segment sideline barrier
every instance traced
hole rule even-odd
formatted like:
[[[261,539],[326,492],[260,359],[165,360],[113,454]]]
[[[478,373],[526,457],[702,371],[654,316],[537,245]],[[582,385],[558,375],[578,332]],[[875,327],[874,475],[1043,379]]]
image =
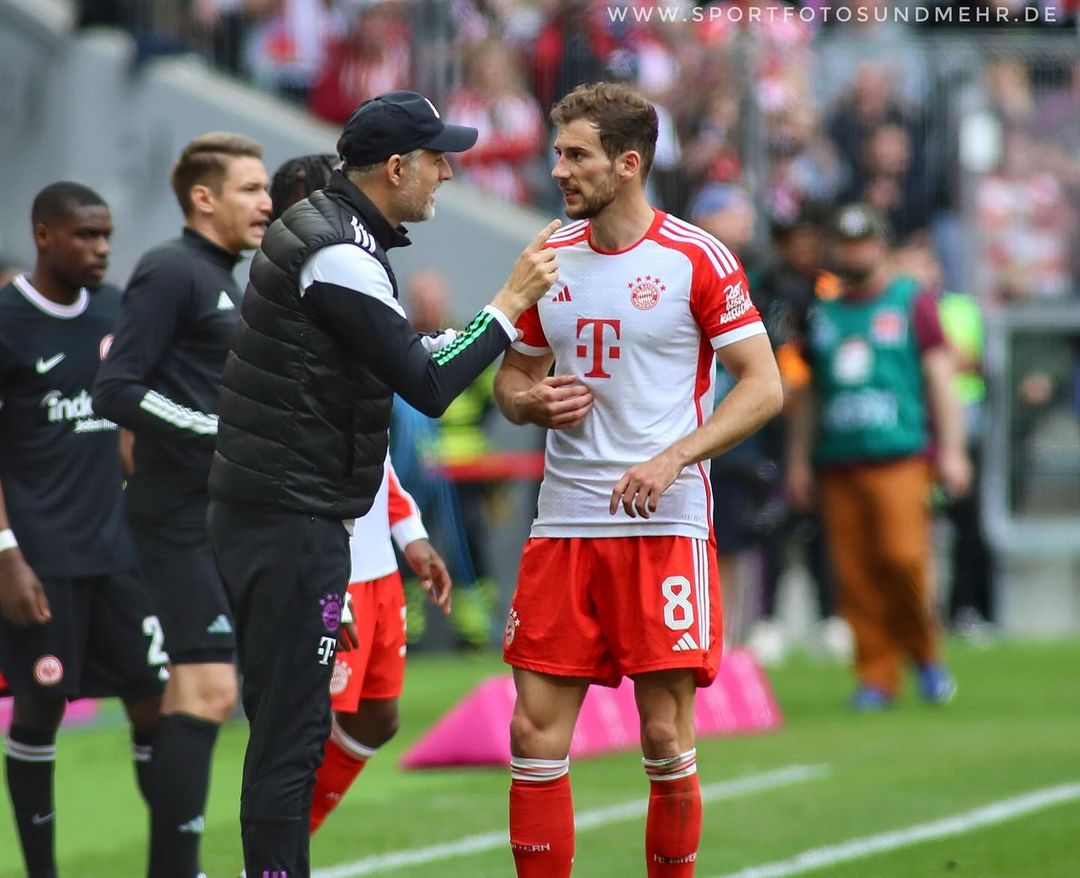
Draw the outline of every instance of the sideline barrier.
[[[514,701],[513,678],[508,674],[486,679],[439,719],[402,757],[400,766],[410,769],[471,766],[506,766],[510,759],[508,729]],[[766,676],[748,651],[734,650],[724,656],[720,672],[712,686],[697,691],[696,717],[698,738],[762,733],[780,728],[783,718]],[[631,680],[625,679],[617,689],[595,686],[591,687],[583,705],[570,750],[571,759],[633,749],[639,747],[639,723]]]

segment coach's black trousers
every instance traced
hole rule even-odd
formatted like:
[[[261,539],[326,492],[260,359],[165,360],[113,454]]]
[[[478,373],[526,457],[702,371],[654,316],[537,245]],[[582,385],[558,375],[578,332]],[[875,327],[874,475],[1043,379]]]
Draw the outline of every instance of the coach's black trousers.
[[[349,536],[341,522],[283,510],[212,501],[209,510],[209,534],[235,619],[243,705],[250,724],[250,737],[245,759],[240,815],[246,874],[252,878],[309,878],[308,834],[311,791],[330,727],[329,687],[344,595],[350,572]]]

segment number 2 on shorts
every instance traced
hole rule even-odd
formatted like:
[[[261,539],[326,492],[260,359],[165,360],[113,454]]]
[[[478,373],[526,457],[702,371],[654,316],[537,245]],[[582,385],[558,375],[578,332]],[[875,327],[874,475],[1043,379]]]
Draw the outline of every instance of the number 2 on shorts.
[[[670,576],[661,583],[661,590],[666,602],[664,608],[664,620],[667,627],[674,631],[683,631],[690,628],[694,623],[694,609],[689,599],[692,592],[692,586],[688,579],[682,576]]]

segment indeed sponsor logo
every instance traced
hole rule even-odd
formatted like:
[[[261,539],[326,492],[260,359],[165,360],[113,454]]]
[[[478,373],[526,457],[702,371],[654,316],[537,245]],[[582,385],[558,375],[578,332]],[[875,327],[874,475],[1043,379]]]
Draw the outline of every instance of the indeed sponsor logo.
[[[88,392],[84,389],[74,398],[63,397],[60,391],[52,390],[43,397],[41,404],[47,411],[47,420],[51,423],[75,421],[74,432],[79,433],[104,431],[117,429],[116,424],[106,419],[93,417],[92,401]]]

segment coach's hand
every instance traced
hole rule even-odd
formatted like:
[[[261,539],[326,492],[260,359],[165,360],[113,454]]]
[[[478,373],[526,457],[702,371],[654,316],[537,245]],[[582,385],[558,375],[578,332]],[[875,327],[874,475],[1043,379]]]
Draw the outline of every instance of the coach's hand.
[[[674,451],[669,448],[649,460],[628,469],[615,485],[609,505],[609,513],[614,516],[620,503],[628,516],[648,519],[651,513],[656,512],[661,495],[672,485],[683,468]]]
[[[544,246],[549,238],[561,224],[561,220],[554,220],[538,233],[517,259],[506,282],[491,302],[512,321],[516,321],[522,313],[538,301],[558,281],[558,267],[555,250]]]
[[[51,620],[51,612],[42,584],[16,547],[0,552],[0,610],[6,619],[16,626],[25,627],[43,624]]]
[[[550,429],[570,429],[581,425],[592,408],[594,395],[575,375],[559,375],[546,378],[518,394],[514,402],[515,409],[526,422]]]
[[[418,539],[409,543],[403,551],[406,560],[410,567],[418,576],[425,591],[429,593],[433,602],[448,616],[451,611],[451,596],[452,582],[446,566],[443,560],[426,539]]]

